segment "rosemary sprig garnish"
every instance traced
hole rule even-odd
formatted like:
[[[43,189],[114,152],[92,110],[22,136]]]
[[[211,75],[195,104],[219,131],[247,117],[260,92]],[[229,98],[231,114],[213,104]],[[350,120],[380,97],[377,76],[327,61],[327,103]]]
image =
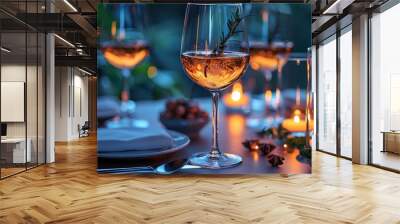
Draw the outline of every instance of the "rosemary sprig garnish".
[[[218,44],[214,50],[213,51],[214,54],[222,54],[226,46],[226,42],[234,35],[243,32],[242,30],[236,30],[238,27],[240,23],[244,18],[245,17],[241,17],[239,10],[239,8],[237,8],[230,18],[227,23],[228,29],[229,31],[227,35],[222,31],[222,33]]]

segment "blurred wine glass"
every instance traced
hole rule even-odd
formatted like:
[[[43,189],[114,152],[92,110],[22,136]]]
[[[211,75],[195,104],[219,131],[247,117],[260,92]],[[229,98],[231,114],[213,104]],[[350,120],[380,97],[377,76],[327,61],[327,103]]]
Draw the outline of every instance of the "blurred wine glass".
[[[270,82],[271,76],[270,72],[277,70],[285,65],[293,47],[293,42],[282,40],[280,33],[281,32],[280,27],[281,26],[279,17],[281,13],[285,13],[288,9],[283,6],[277,7],[267,4],[247,4],[246,9],[249,15],[247,21],[249,29],[250,67],[255,70],[262,70],[266,75],[266,80]]]
[[[276,114],[275,123],[279,123],[281,114],[283,114],[282,107],[283,102],[279,98],[281,97],[282,85],[282,71],[284,66],[288,60],[293,47],[293,43],[282,39],[280,34],[281,30],[280,17],[281,13],[290,13],[289,9],[282,5],[275,6],[270,4],[247,4],[246,7],[247,14],[249,14],[247,21],[249,33],[250,67],[256,71],[261,71],[264,75],[266,92],[270,91],[271,89],[272,72],[276,71],[277,75],[277,83],[275,87],[275,107]],[[265,126],[264,121],[266,120],[262,119],[260,121],[253,123],[257,126]],[[265,105],[268,107],[273,106],[272,105]],[[267,103],[272,103],[272,101],[268,101]]]
[[[130,86],[129,79],[131,74],[131,70],[146,58],[149,54],[149,48],[143,33],[143,22],[144,20],[143,5],[139,4],[104,4],[104,13],[112,17],[111,24],[103,24],[99,40],[100,48],[106,61],[113,66],[121,70],[122,82],[121,95],[120,93],[121,101],[120,111],[122,118],[127,118],[132,115],[135,109],[135,103],[130,98],[129,94]]]

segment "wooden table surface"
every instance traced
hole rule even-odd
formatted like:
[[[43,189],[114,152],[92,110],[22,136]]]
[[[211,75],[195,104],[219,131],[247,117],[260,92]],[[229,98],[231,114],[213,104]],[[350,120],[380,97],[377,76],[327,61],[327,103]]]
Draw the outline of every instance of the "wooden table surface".
[[[239,155],[243,158],[243,162],[238,166],[231,168],[217,170],[203,169],[194,169],[177,172],[180,173],[208,174],[255,174],[278,173],[290,174],[311,173],[311,168],[310,163],[300,162],[297,158],[299,153],[297,149],[291,153],[284,152],[281,148],[277,148],[276,152],[282,154],[285,158],[284,164],[278,168],[272,167],[264,156],[256,152],[250,152],[241,145],[244,140],[256,137],[255,130],[251,129],[246,126],[246,117],[239,114],[226,114],[221,103],[220,108],[219,131],[220,147],[223,151]],[[170,155],[173,157],[188,157],[195,153],[207,151],[210,149],[212,131],[210,122],[202,130],[200,134],[200,138],[191,141],[190,145],[186,147],[183,153],[175,154]],[[146,101],[144,102],[138,102],[135,117],[137,119],[144,119],[152,123],[158,123],[159,113],[164,110],[164,105],[165,101]],[[209,112],[211,111],[211,104],[210,99],[197,99],[196,102],[199,102],[201,108]],[[123,161],[119,160],[110,166],[129,166],[133,166],[138,164],[142,165],[142,162]],[[100,161],[99,164],[105,164]]]

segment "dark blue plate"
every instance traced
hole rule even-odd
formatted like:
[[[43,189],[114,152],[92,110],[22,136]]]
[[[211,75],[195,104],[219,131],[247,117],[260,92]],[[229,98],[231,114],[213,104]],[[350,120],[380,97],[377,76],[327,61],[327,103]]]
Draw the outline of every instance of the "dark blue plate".
[[[142,158],[153,157],[165,154],[171,153],[184,149],[190,142],[190,141],[189,137],[181,133],[169,130],[167,132],[169,133],[172,138],[173,142],[172,146],[164,149],[150,150],[138,150],[126,151],[114,152],[102,153],[98,153],[98,157],[104,158],[115,159],[124,159],[135,158],[133,159]]]

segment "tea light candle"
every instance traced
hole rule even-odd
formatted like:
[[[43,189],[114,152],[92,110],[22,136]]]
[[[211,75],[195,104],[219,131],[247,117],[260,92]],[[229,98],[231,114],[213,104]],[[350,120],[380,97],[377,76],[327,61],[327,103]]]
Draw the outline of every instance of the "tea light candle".
[[[241,83],[239,82],[238,82],[233,85],[232,91],[229,93],[224,95],[223,100],[224,103],[226,107],[229,111],[239,111],[247,108],[249,104],[249,96],[243,92],[243,88]]]
[[[301,118],[297,115],[296,115],[291,119],[285,119],[282,124],[283,127],[292,132],[305,132],[306,130],[306,121],[299,119]]]
[[[272,91],[268,89],[268,90],[265,91],[265,101],[267,106],[269,106],[271,104],[272,98]]]
[[[307,127],[307,121],[304,119],[301,118],[304,117],[302,113],[299,109],[296,109],[293,113],[293,117],[289,119],[285,119],[282,124],[283,127],[292,132],[305,132]],[[313,125],[313,121],[311,120],[309,120],[309,127],[312,127]]]

